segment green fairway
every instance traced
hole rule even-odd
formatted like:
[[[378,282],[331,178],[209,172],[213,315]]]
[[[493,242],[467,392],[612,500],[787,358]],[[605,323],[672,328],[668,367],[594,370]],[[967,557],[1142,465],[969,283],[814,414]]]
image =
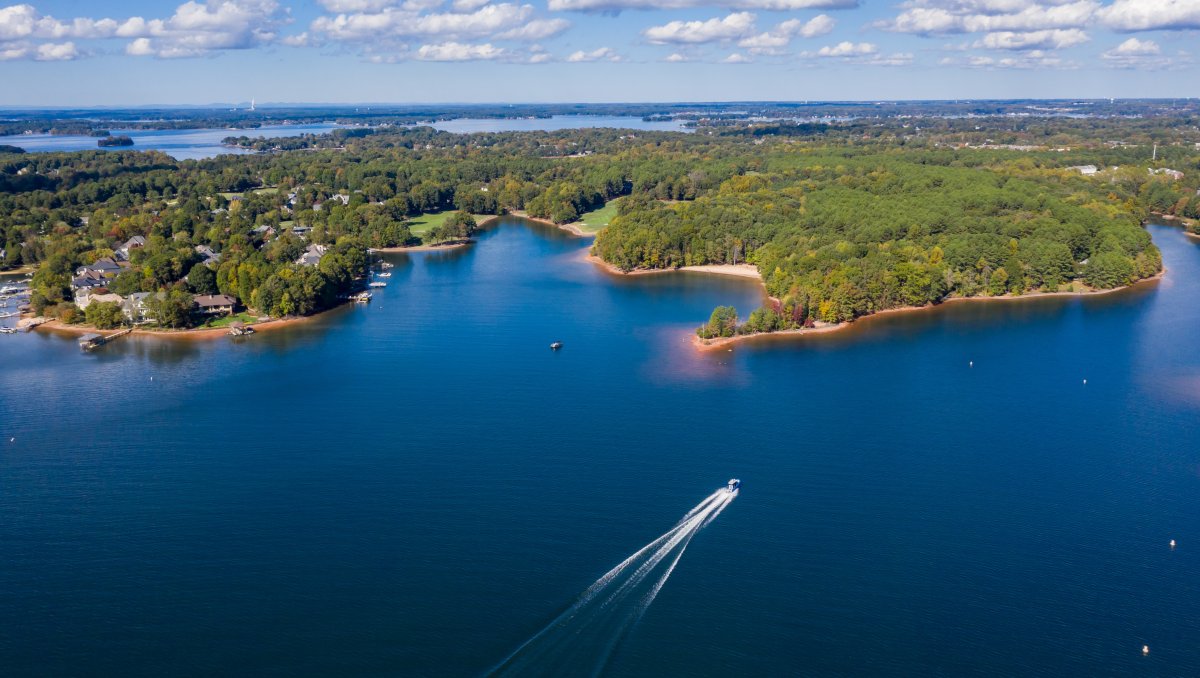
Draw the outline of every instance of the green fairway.
[[[425,236],[431,229],[443,225],[450,216],[456,212],[453,210],[447,210],[442,212],[425,214],[407,219],[407,223],[411,232],[415,235],[421,237]],[[482,224],[485,220],[493,218],[496,215],[490,215],[472,214],[478,224]]]
[[[579,222],[576,225],[585,232],[594,233],[606,227],[617,214],[618,204],[619,199],[609,200],[602,208],[581,215]]]

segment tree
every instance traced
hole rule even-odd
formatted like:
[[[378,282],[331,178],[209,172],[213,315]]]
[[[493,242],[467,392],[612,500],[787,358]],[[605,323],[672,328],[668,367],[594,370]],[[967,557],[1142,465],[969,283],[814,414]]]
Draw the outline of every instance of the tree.
[[[719,306],[714,309],[708,322],[696,330],[699,336],[706,339],[718,337],[733,337],[737,331],[737,310],[731,306]]]
[[[193,265],[187,276],[187,283],[189,288],[194,294],[205,295],[218,294],[218,289],[215,271],[204,263],[198,263]]]
[[[159,325],[171,328],[179,328],[186,327],[192,324],[194,311],[194,301],[192,295],[177,289],[165,290],[146,298],[145,304],[148,316],[154,318]]]
[[[118,327],[124,323],[126,319],[120,305],[114,302],[94,302],[89,304],[85,310],[85,318],[88,323],[100,329],[112,329]]]

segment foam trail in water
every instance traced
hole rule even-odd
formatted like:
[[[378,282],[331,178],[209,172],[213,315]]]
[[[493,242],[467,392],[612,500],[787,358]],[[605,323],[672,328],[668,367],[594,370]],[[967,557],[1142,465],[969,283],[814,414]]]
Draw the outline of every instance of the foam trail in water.
[[[490,671],[488,675],[557,676],[600,674],[624,637],[639,621],[673,572],[692,538],[720,514],[737,495],[737,491],[721,488],[704,499],[669,530],[635,552],[603,575],[583,592],[571,606],[521,645]]]

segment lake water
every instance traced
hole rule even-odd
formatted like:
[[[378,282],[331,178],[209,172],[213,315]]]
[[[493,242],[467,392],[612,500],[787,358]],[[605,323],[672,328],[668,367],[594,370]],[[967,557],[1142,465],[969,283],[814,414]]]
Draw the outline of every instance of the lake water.
[[[223,146],[221,142],[225,137],[238,136],[274,138],[307,134],[325,134],[339,126],[329,123],[316,124],[264,126],[256,129],[229,129],[225,128],[172,130],[110,130],[113,135],[126,135],[135,141],[132,147],[110,147],[99,150],[159,150],[179,160],[209,158],[222,154],[242,154],[248,151]],[[39,134],[28,135],[0,136],[0,144],[18,146],[30,152],[64,152],[86,150],[98,150],[97,138],[83,135],[57,135]]]
[[[475,675],[497,662],[565,609],[601,574],[661,533],[731,476],[743,479],[741,494],[694,540],[641,622],[615,641],[608,675],[1200,675],[1200,393],[1200,247],[1175,228],[1150,226],[1170,271],[1163,281],[1108,296],[947,305],[930,312],[882,316],[840,334],[742,344],[730,352],[695,353],[686,333],[720,303],[748,312],[762,297],[752,281],[685,273],[614,279],[579,259],[587,242],[535,225],[508,220],[467,250],[391,255],[395,273],[369,306],[345,307],[295,327],[239,340],[185,341],[126,338],[86,355],[69,338],[41,333],[0,337],[0,666],[6,675]]]

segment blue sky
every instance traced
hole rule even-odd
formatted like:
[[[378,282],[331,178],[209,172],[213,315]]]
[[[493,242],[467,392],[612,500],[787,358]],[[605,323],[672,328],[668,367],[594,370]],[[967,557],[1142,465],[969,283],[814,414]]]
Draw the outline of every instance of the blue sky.
[[[190,0],[186,2],[88,2],[49,0],[7,5],[0,2],[0,105],[80,106],[257,102],[469,102],[786,100],[1057,97],[1198,97],[1200,0],[399,0]]]

